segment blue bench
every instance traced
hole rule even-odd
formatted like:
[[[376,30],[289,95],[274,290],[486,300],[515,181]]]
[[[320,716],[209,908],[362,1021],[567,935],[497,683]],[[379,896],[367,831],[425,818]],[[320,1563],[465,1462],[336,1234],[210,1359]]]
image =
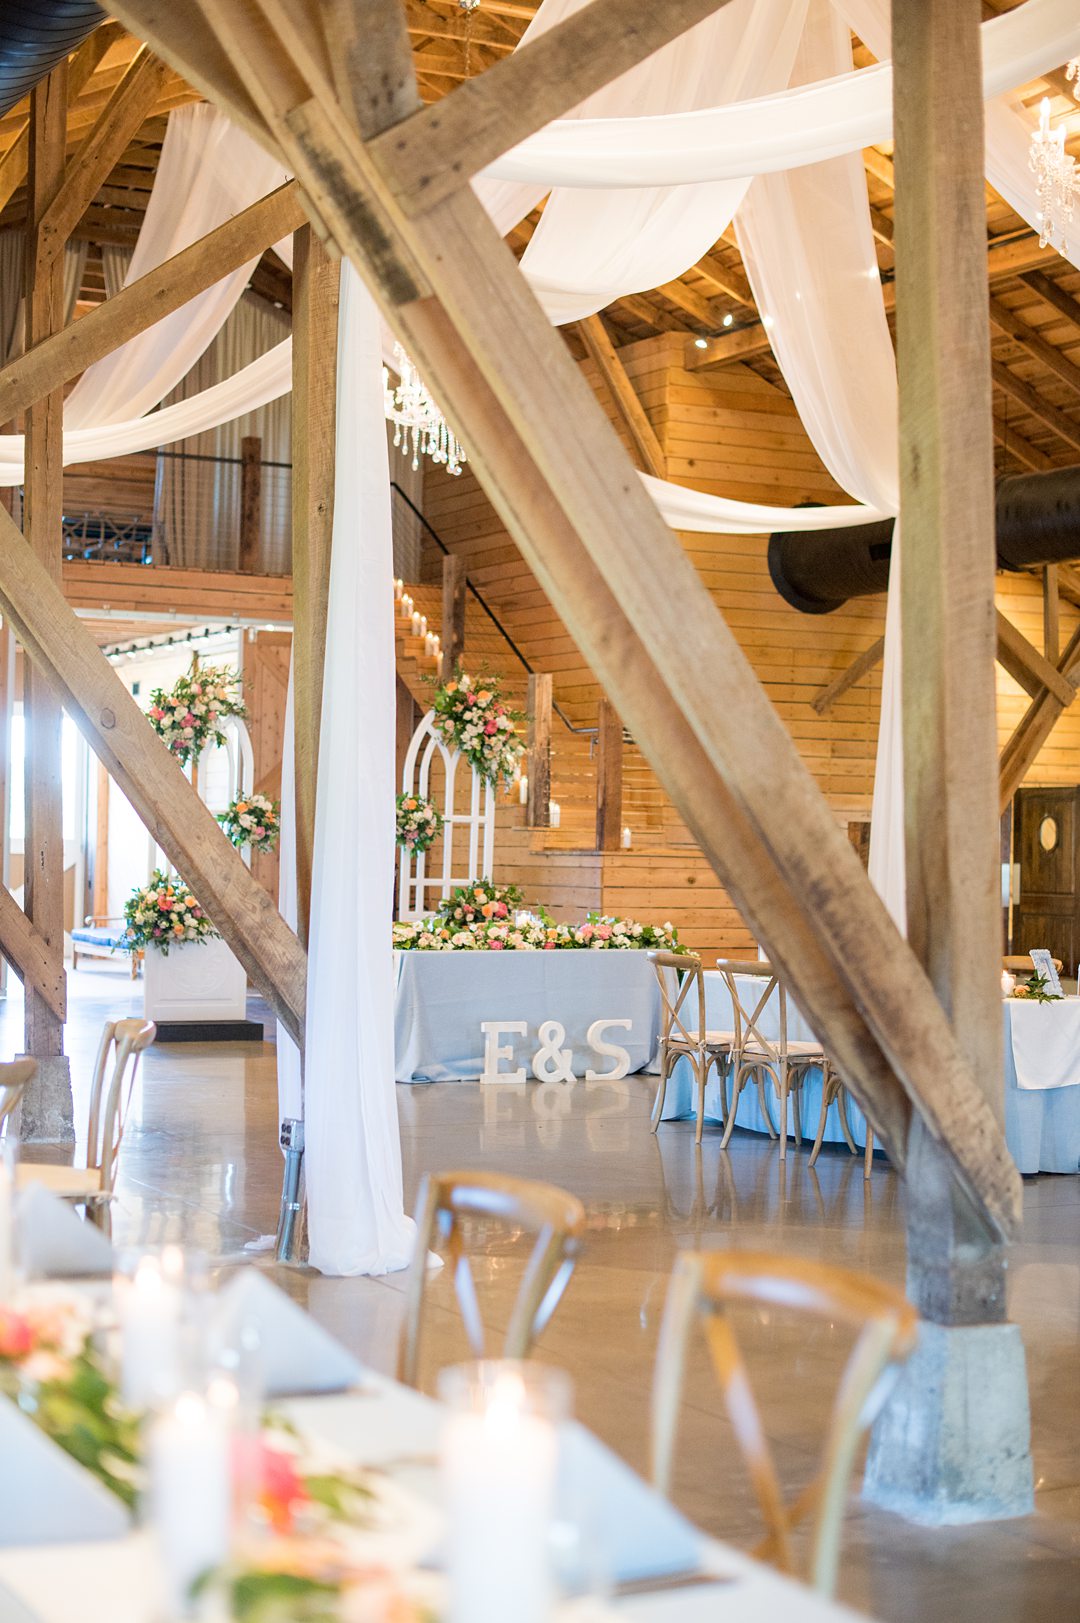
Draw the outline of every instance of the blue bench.
[[[129,953],[126,941],[126,929],[121,920],[106,920],[99,922],[88,921],[83,927],[71,931],[73,968],[77,968],[78,955],[113,957],[120,953],[130,956],[132,980],[137,976],[142,953]]]

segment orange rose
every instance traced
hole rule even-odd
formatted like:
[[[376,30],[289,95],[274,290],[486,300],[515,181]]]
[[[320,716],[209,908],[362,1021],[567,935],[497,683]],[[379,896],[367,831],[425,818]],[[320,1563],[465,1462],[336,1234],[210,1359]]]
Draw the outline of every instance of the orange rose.
[[[489,690],[481,690],[477,696],[479,703],[486,703],[490,700],[492,695]]]

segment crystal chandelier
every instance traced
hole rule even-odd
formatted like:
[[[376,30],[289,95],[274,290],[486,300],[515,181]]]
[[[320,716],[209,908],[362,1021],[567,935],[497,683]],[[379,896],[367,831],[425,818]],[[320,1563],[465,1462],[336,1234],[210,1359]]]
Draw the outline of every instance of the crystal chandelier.
[[[468,458],[400,343],[395,343],[394,355],[399,381],[396,388],[391,386],[388,369],[384,366],[383,371],[385,416],[395,424],[394,444],[407,456],[411,446],[413,470],[418,469],[420,455],[429,456],[435,464],[445,466],[448,473],[457,476]]]
[[[1053,243],[1064,253],[1067,245],[1066,236],[1077,198],[1078,180],[1076,163],[1065,151],[1065,126],[1050,130],[1050,101],[1045,98],[1041,102],[1039,127],[1032,135],[1029,162],[1036,179],[1036,194],[1039,207],[1040,248]]]
[[[1065,76],[1067,81],[1073,82],[1073,97],[1080,102],[1080,55],[1070,60],[1065,69]]]

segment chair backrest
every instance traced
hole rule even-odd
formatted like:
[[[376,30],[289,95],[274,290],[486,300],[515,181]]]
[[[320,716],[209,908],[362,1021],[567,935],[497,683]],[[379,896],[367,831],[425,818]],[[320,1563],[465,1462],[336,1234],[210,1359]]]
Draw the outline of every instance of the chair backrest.
[[[157,1026],[151,1021],[132,1017],[109,1022],[104,1026],[95,1064],[90,1101],[87,1152],[87,1167],[101,1171],[101,1189],[111,1193],[128,1108],[136,1076],[139,1056],[154,1040]]]
[[[1004,970],[1016,975],[1033,976],[1036,972],[1036,968],[1028,954],[1021,955],[1005,955],[1002,961]],[[1063,961],[1053,957],[1052,962],[1060,975],[1063,965]]]
[[[661,1041],[665,1043],[677,1042],[692,1045],[705,1040],[706,1021],[704,976],[700,957],[692,954],[678,954],[663,950],[650,950],[647,955],[654,968],[662,999]],[[691,1007],[696,1001],[696,1016],[691,1014]],[[696,1026],[689,1023],[696,1018]]]
[[[476,1170],[427,1175],[422,1183],[417,1211],[417,1233],[408,1282],[406,1318],[399,1358],[399,1379],[416,1385],[429,1251],[442,1239],[447,1251],[464,1324],[472,1350],[478,1358],[484,1356],[484,1334],[472,1271],[464,1248],[463,1221],[471,1218],[497,1222],[509,1230],[535,1233],[536,1239],[506,1334],[503,1355],[509,1358],[527,1358],[535,1339],[551,1317],[572,1274],[584,1232],[585,1214],[582,1202],[554,1185]]]
[[[815,1517],[809,1579],[818,1591],[831,1595],[835,1585],[843,1510],[857,1446],[888,1394],[898,1365],[914,1347],[919,1316],[900,1292],[858,1272],[792,1257],[746,1252],[685,1252],[678,1258],[669,1289],[657,1352],[652,1405],[652,1462],[654,1483],[664,1492],[668,1491],[689,1332],[696,1319],[703,1319],[711,1360],[769,1532],[755,1554],[774,1561],[783,1571],[793,1571],[791,1530],[811,1512]],[[746,1368],[726,1308],[736,1302],[779,1306],[850,1324],[859,1332],[836,1393],[817,1475],[791,1504],[786,1503]]]
[[[775,1063],[786,1057],[788,1041],[787,1001],[786,990],[777,970],[767,961],[718,959],[717,964],[728,988],[737,1025],[742,1033],[742,1047],[752,1047],[764,1051]],[[763,1018],[775,991],[778,999],[778,1034],[774,1037],[767,1036],[762,1028]],[[756,977],[753,992],[745,1001],[737,983],[739,977]]]
[[[0,1063],[0,1131],[21,1100],[30,1082],[36,1074],[38,1068],[36,1059],[26,1057],[10,1062]]]

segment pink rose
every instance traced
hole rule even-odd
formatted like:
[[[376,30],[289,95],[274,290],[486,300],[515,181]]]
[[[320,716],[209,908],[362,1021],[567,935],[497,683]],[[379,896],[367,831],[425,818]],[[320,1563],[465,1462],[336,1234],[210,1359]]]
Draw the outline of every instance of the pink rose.
[[[158,706],[153,706],[149,713],[152,718],[156,720],[160,720],[164,718],[165,711]]]
[[[169,911],[171,908],[171,903],[166,897],[161,897],[158,902],[159,911]]]
[[[605,925],[598,927],[596,933],[599,938],[603,940],[609,939],[611,935],[611,928]]]
[[[182,719],[182,724],[185,726],[195,726],[195,717],[192,712],[189,711],[185,713]]]
[[[583,939],[587,941],[590,940],[593,934],[593,927],[590,925],[585,925],[580,932]]]
[[[495,939],[488,942],[489,950],[503,950],[504,943],[501,940]]]
[[[485,725],[484,729],[485,735],[490,736],[494,734],[497,730],[496,722],[492,721],[488,721]]]

